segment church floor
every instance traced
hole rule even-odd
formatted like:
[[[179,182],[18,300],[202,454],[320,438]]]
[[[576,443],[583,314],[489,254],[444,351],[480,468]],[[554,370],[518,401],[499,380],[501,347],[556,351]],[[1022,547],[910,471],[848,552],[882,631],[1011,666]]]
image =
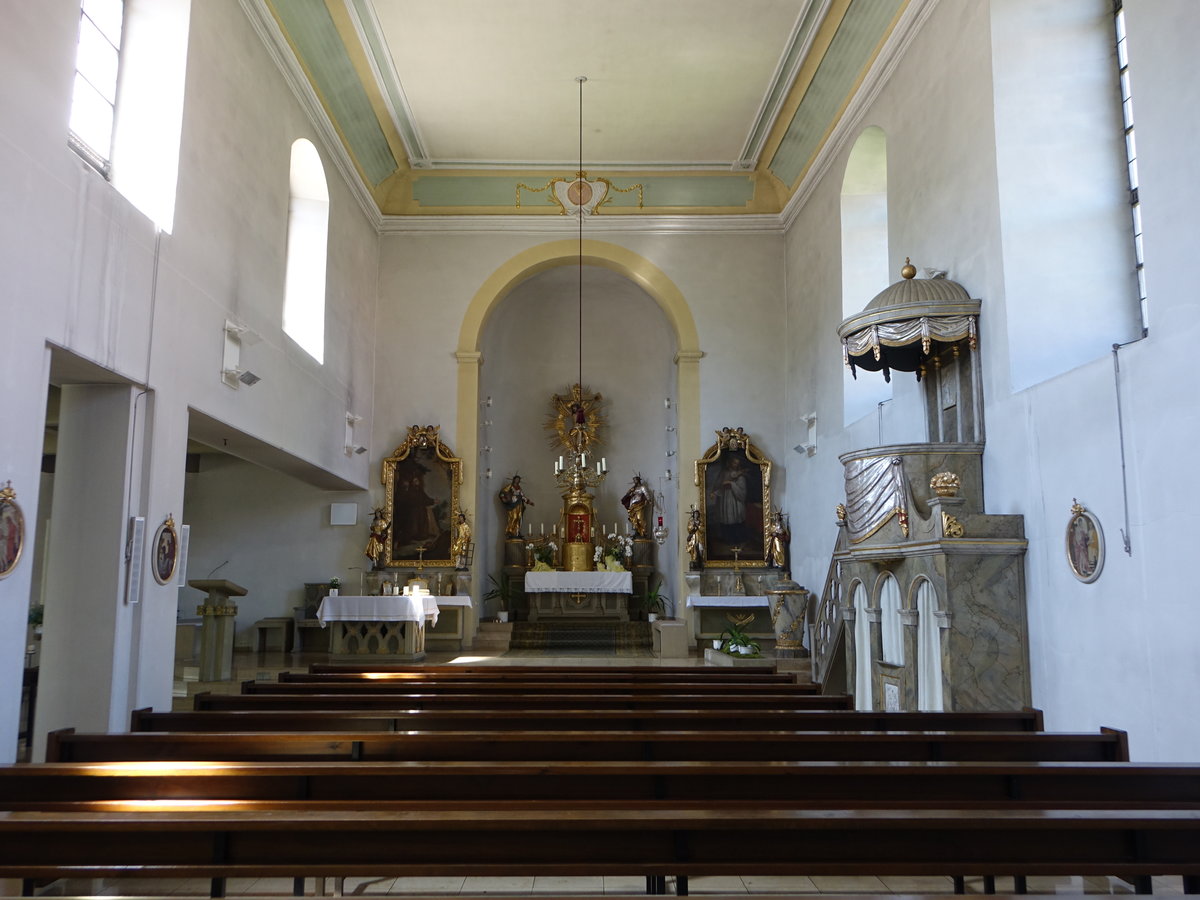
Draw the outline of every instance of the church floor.
[[[460,877],[346,878],[343,889],[344,896],[465,895],[491,895],[511,897],[633,895],[645,893],[645,879],[639,876],[551,877]],[[953,894],[950,877],[722,876],[690,877],[688,886],[692,895],[901,894],[926,893]],[[310,663],[327,661],[328,655],[238,651],[234,653],[233,678],[225,683],[177,682],[175,710],[192,709],[191,695],[199,691],[237,693],[243,680],[274,680],[280,671],[305,671]],[[473,651],[437,651],[427,654],[427,664],[541,664],[556,666],[705,665],[703,658],[693,655],[687,661],[588,655],[518,656],[490,655]],[[211,883],[205,879],[150,880],[126,879],[105,881],[65,880],[51,885],[45,895],[74,896],[78,895],[207,897]],[[1029,877],[1028,889],[1031,894],[1133,894],[1132,885],[1115,878],[1065,878]],[[292,880],[276,878],[228,880],[227,897],[286,897],[292,894]],[[1154,878],[1154,894],[1183,894],[1181,880],[1176,877]],[[982,878],[966,878],[967,893],[983,894]],[[1011,878],[996,878],[997,892],[1012,893]],[[306,880],[307,896],[318,896],[313,879]],[[669,880],[668,893],[674,893],[674,884]],[[332,892],[332,880],[325,889]]]

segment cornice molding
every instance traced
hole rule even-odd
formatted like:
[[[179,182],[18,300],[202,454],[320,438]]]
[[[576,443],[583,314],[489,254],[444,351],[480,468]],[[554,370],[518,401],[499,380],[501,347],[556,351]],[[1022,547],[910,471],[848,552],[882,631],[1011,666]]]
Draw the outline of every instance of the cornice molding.
[[[785,230],[789,229],[811,195],[850,140],[858,134],[867,111],[875,101],[891,77],[910,45],[938,4],[939,0],[911,0],[869,70],[860,88],[855,94],[803,178],[800,184],[780,215]]]
[[[585,221],[584,230],[586,235],[622,233],[627,234],[783,234],[785,230],[779,215],[760,215],[660,216],[594,216]],[[546,216],[499,216],[384,216],[379,227],[380,234],[463,233],[489,233],[532,234],[556,237],[571,236],[578,234],[578,222],[572,217],[558,215]]]
[[[322,145],[338,171],[351,194],[370,223],[379,231],[383,218],[373,196],[363,182],[358,170],[310,83],[300,67],[278,24],[263,0],[239,0],[240,5],[271,58],[276,64],[289,88],[317,133]]]

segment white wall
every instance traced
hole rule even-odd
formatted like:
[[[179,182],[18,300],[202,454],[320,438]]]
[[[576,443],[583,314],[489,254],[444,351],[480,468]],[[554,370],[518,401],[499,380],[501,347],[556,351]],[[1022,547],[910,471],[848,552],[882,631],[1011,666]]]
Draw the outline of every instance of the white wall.
[[[376,234],[332,166],[327,166],[332,201],[326,365],[319,368],[282,335],[280,322],[290,143],[298,136],[320,141],[235,0],[193,4],[175,230],[159,239],[149,221],[66,147],[66,127],[79,13],[78,0],[51,0],[9,9],[0,44],[0,265],[7,274],[0,291],[5,327],[0,330],[0,375],[11,390],[4,418],[23,427],[0,429],[0,480],[11,480],[31,527],[39,518],[40,460],[53,344],[55,364],[83,362],[90,378],[146,385],[137,431],[127,438],[131,473],[130,508],[155,526],[169,513],[181,517],[189,406],[347,486],[367,484],[368,459],[343,454],[346,410],[365,416],[363,435],[371,430]],[[157,585],[140,560],[144,602],[138,609],[120,605],[115,626],[138,650],[123,685],[94,686],[105,696],[127,696],[129,705],[169,705],[176,589]],[[0,582],[0,758],[10,760],[15,752],[24,628],[34,555],[31,551],[12,576]],[[220,381],[222,327],[227,316],[241,319],[263,337],[244,357],[263,380],[256,388],[232,391]],[[47,597],[47,604],[70,605],[71,597]]]
[[[1103,108],[1116,92],[1115,62],[1106,47],[1109,3],[1078,2],[1065,51],[1075,68],[1015,49],[1011,15],[1036,25],[1037,11],[1029,4],[939,4],[865,118],[888,132],[890,246],[895,259],[943,268],[982,302],[981,347],[986,397],[985,483],[988,512],[1025,516],[1033,698],[1053,730],[1127,728],[1134,757],[1152,760],[1195,760],[1200,738],[1190,687],[1200,674],[1193,640],[1200,622],[1187,569],[1197,495],[1180,466],[1200,438],[1193,385],[1185,366],[1197,339],[1198,319],[1188,255],[1197,231],[1187,199],[1197,194],[1197,89],[1187,72],[1186,34],[1196,34],[1200,10],[1183,0],[1132,10],[1129,27],[1145,217],[1148,277],[1154,281],[1150,338],[1121,351],[1121,386],[1129,476],[1132,555],[1123,553],[1124,501],[1111,343],[1129,339],[1128,316],[1105,314],[1130,286],[1128,245],[1117,245],[1113,198],[1123,192],[1124,160],[1109,160],[1112,143],[1074,116],[1058,116],[1059,90],[1037,91],[1040,80],[1063,77],[1078,99],[1090,88],[1104,94],[1093,101]],[[810,508],[817,527],[794,538],[798,580],[820,590],[835,534],[831,507],[843,499],[837,452],[874,445],[878,436],[864,423],[838,429],[838,246],[828,222],[835,213],[846,149],[800,213],[788,236],[788,303],[795,326],[789,330],[789,412],[818,409],[820,451],[795,467],[790,496],[802,498],[793,515]],[[1107,536],[1107,563],[1101,579],[1087,586],[1071,576],[1063,553],[1064,533],[1074,497],[1099,516]],[[1041,178],[1064,162],[1044,155],[1077,141],[1101,143],[1090,157],[1078,160],[1091,179],[1047,186],[1014,160],[1028,158]],[[910,376],[897,376],[898,395],[887,414],[915,421],[922,417]],[[1050,200],[1076,212],[1091,210],[1083,233],[1046,210]],[[1013,83],[1026,85],[1020,102],[1030,117],[1015,126]],[[802,440],[803,424],[791,419],[788,444]],[[1106,58],[1112,65],[1109,84],[1097,84]],[[1086,53],[1080,29],[1101,45]],[[992,71],[1004,71],[1006,84],[996,85]],[[884,427],[888,444],[899,428]]]

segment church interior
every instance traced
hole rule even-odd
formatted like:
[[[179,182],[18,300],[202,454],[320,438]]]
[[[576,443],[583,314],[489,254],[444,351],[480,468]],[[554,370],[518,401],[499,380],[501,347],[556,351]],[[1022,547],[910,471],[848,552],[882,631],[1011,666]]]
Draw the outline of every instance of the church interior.
[[[564,3],[547,0],[49,0],[6,4],[0,40],[0,259],[3,263],[0,371],[9,393],[0,434],[0,763],[46,760],[58,729],[123,734],[137,709],[167,714],[200,688],[236,692],[240,680],[336,660],[412,666],[561,663],[577,641],[581,666],[787,671],[860,711],[1039,711],[1049,732],[1124,731],[1135,763],[1200,762],[1196,593],[1186,565],[1200,495],[1181,469],[1200,439],[1190,360],[1200,334],[1191,262],[1198,235],[1200,87],[1190,65],[1200,10],[1191,0],[781,0]]]

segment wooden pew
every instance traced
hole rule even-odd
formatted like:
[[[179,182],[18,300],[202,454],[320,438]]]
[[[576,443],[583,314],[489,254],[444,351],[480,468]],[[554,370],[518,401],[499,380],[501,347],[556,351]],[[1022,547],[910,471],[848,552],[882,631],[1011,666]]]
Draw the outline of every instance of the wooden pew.
[[[1106,728],[1097,734],[943,732],[866,732],[858,733],[758,731],[729,732],[613,731],[575,732],[528,731],[432,732],[179,732],[119,734],[77,734],[70,728],[48,734],[47,762],[134,760],[257,760],[261,761],[416,760],[555,761],[742,760],[1071,761],[1129,761],[1126,733]]]
[[[668,697],[622,693],[599,695],[587,692],[506,694],[500,693],[443,694],[419,692],[342,693],[275,693],[225,694],[202,692],[193,696],[194,709],[385,709],[542,709],[651,710],[660,708],[719,709],[734,711],[749,709],[853,709],[853,697],[845,695],[782,694],[765,690],[751,695],[676,693]]]
[[[734,668],[701,665],[691,666],[645,665],[548,665],[444,664],[438,665],[383,663],[367,660],[362,662],[315,663],[308,665],[308,672],[316,674],[355,674],[365,672],[412,673],[426,676],[441,675],[481,674],[491,676],[510,674],[514,677],[529,675],[536,677],[573,677],[585,674],[635,679],[677,678],[688,679],[710,678],[714,680],[756,678],[770,678],[779,674],[774,667]]]
[[[621,682],[597,680],[592,681],[566,680],[481,681],[427,680],[414,683],[394,680],[383,674],[379,678],[343,680],[336,676],[312,676],[317,681],[244,681],[241,686],[241,693],[298,694],[318,692],[328,694],[378,694],[404,692],[416,692],[430,694],[474,694],[482,696],[506,695],[586,693],[595,696],[672,697],[680,693],[698,696],[756,696],[765,693],[780,696],[820,696],[814,686],[797,684],[772,684],[768,686],[751,682],[694,682],[683,684],[628,681]]]
[[[631,801],[524,808],[410,806],[399,810],[330,810],[317,803],[270,812],[181,802],[160,804],[152,809],[93,811],[14,811],[0,817],[0,877],[25,878],[141,876],[212,878],[214,897],[223,895],[223,879],[230,877],[485,875],[644,875],[665,887],[665,876],[676,875],[679,893],[686,893],[688,877],[704,875],[955,875],[971,871],[1029,875],[1118,875],[1140,879],[1140,888],[1154,875],[1181,875],[1188,891],[1200,890],[1200,810],[1078,809],[803,809],[783,805],[743,808],[736,803],[652,803]]]
[[[802,685],[813,691],[815,685],[792,674],[767,672],[760,674],[743,674],[754,670],[736,669],[718,670],[726,674],[716,677],[708,675],[698,676],[649,670],[647,674],[624,671],[609,673],[598,671],[581,672],[556,670],[543,674],[527,671],[513,672],[497,669],[490,672],[409,672],[375,671],[321,673],[284,671],[278,674],[277,681],[281,683],[368,683],[389,682],[399,684],[452,683],[501,684],[507,682],[568,683],[633,684],[666,686],[735,684],[746,685]],[[711,671],[697,668],[698,672]]]
[[[330,808],[388,809],[415,802],[468,805],[591,801],[736,802],[765,806],[864,808],[974,807],[1017,808],[1200,808],[1200,765],[1052,762],[826,762],[638,761],[629,762],[461,761],[437,762],[297,762],[191,763],[176,767],[144,764],[138,761],[103,763],[48,763],[35,766],[0,766],[0,809],[57,809],[80,803],[162,800],[257,802],[271,809],[319,800]]]
[[[912,713],[859,712],[851,710],[716,710],[660,709],[640,711],[576,709],[572,710],[470,709],[373,711],[336,709],[316,710],[218,710],[155,712],[147,708],[132,711],[130,731],[269,731],[536,730],[684,730],[735,731],[768,729],[790,731],[1010,731],[1033,732],[1044,730],[1041,711]]]

